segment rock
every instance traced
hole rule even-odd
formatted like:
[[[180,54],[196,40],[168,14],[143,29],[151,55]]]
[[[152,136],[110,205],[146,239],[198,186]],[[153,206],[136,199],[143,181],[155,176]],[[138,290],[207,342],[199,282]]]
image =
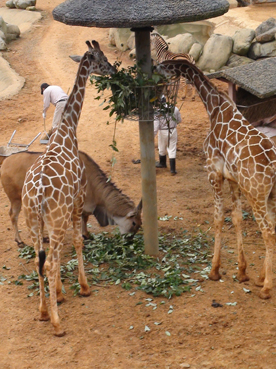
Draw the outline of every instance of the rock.
[[[122,51],[126,51],[128,49],[127,42],[131,34],[131,32],[129,28],[110,28],[109,39],[109,43],[110,41],[111,45],[115,45],[118,49]]]
[[[228,60],[226,64],[227,67],[231,68],[247,64],[252,62],[255,61],[251,59],[244,56],[241,56],[236,54],[232,54]]]
[[[13,40],[14,40],[20,36],[20,31],[19,26],[6,23],[7,29],[6,37],[6,41],[9,42]]]
[[[170,51],[174,53],[189,53],[190,49],[192,46],[196,41],[192,35],[193,34],[187,33],[183,34],[180,34],[172,38],[170,38],[166,40],[169,46],[169,51]]]
[[[193,57],[195,61],[198,61],[201,54],[202,54],[203,46],[197,42],[193,44],[189,52],[189,54]]]
[[[269,42],[275,40],[276,27],[272,28],[266,32],[262,33],[262,34],[257,36],[256,39],[256,41],[262,43]]]
[[[6,23],[2,17],[0,15],[0,29],[6,36],[7,32],[7,27]]]
[[[13,0],[15,7],[19,9],[25,9],[31,6],[35,6],[36,4],[36,0]]]
[[[7,46],[5,42],[1,37],[0,40],[0,50],[3,51],[1,50],[6,50],[7,48]]]
[[[35,6],[28,6],[26,9],[26,10],[31,11],[36,11],[37,10]]]
[[[9,0],[6,2],[6,6],[9,8],[15,8],[15,4],[14,4],[13,0]]]
[[[273,42],[268,42],[263,44],[256,42],[254,42],[252,43],[248,53],[248,57],[255,60],[262,57],[271,57],[276,56],[276,41],[271,41]]]
[[[226,64],[232,51],[233,45],[233,40],[231,37],[218,34],[213,34],[205,44],[203,49],[203,53],[200,58],[197,64],[200,69],[204,71],[208,71],[212,70],[216,71]]]
[[[236,54],[245,56],[247,53],[255,36],[255,31],[251,29],[243,29],[236,31],[233,37],[233,52]]]
[[[255,31],[256,37],[260,36],[261,34],[265,33],[271,29],[276,27],[276,19],[272,17],[263,22],[257,27]]]
[[[164,37],[163,34],[171,38],[179,34],[183,34],[188,33],[192,34],[195,40],[201,44],[205,44],[206,42],[213,33],[215,25],[209,21],[202,21],[172,24],[170,25],[164,25],[155,27],[156,31]]]

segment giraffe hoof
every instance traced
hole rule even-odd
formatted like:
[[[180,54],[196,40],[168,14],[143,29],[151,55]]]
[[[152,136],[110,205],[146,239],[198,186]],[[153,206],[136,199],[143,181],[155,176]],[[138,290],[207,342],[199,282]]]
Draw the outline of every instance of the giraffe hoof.
[[[221,279],[221,275],[217,272],[218,273],[214,272],[211,271],[208,277],[209,277],[210,280],[217,281]]]
[[[61,303],[65,301],[65,299],[63,295],[59,295],[61,296],[57,296],[57,303]]]
[[[254,284],[258,287],[263,287],[264,285],[264,280],[261,280],[259,279],[255,281]]]
[[[250,280],[250,278],[245,274],[241,275],[238,275],[237,280],[238,278],[239,283],[242,283]]]
[[[66,333],[64,330],[60,329],[56,329],[54,335],[58,337],[63,337]]]
[[[26,245],[23,241],[19,242],[20,241],[15,240],[19,248],[24,248]]]
[[[86,297],[90,296],[91,294],[91,290],[90,292],[89,288],[81,288],[80,293],[81,296]]]
[[[50,319],[50,317],[48,313],[41,313],[40,317],[39,318],[40,321],[49,321]]]
[[[270,299],[271,297],[271,296],[268,290],[261,290],[259,294],[259,297],[262,299]]]

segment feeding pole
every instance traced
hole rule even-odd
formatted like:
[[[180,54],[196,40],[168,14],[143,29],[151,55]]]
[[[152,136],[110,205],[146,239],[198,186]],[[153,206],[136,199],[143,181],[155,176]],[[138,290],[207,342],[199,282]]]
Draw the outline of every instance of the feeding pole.
[[[146,227],[144,225],[144,235],[145,253],[149,255],[157,255],[159,250],[158,243],[157,203],[156,182],[155,154],[154,141],[154,131],[153,120],[142,120],[140,117],[139,124],[140,145],[141,163],[142,195],[143,207],[143,222]],[[135,28],[131,30],[135,32],[136,54],[136,60],[142,72],[147,74],[150,78],[152,73],[151,68],[152,64],[151,59],[150,34],[152,27],[145,27],[143,28]],[[145,105],[149,106],[148,101],[145,101]],[[149,100],[149,95],[146,99]]]

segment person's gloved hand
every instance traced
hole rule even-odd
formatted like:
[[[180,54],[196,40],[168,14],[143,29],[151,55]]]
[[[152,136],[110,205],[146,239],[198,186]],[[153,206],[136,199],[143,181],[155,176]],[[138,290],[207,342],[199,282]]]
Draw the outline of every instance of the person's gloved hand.
[[[46,117],[46,113],[45,115],[44,111],[42,115],[45,120]]]

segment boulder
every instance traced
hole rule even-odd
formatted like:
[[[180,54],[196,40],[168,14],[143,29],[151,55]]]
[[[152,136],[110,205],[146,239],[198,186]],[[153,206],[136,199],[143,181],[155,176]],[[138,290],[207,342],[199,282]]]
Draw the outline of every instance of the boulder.
[[[202,54],[197,64],[200,69],[208,72],[212,71],[216,71],[226,64],[232,51],[233,45],[233,39],[228,36],[217,34],[213,34],[209,39],[204,46]]]
[[[110,44],[116,46],[118,49],[122,51],[126,51],[128,49],[127,42],[131,34],[131,32],[129,28],[110,28],[109,36],[109,40]]]
[[[233,53],[243,56],[247,55],[248,51],[255,36],[255,31],[251,29],[243,29],[236,31],[233,37]]]
[[[254,62],[255,61],[247,57],[238,55],[236,54],[232,54],[228,60],[226,64],[227,67],[231,68],[235,67],[240,66]]]
[[[9,0],[6,2],[6,6],[9,8],[15,8],[15,5],[13,0]]]
[[[168,43],[169,47],[169,51],[173,52],[174,53],[189,53],[190,49],[192,46],[196,41],[192,35],[193,34],[187,33],[183,34],[180,34],[172,38],[169,38],[165,41]]]
[[[195,40],[201,44],[205,44],[206,42],[213,33],[215,27],[214,24],[206,20],[201,21],[174,24],[168,25],[164,25],[155,27],[156,31],[163,36],[165,35],[171,38],[179,34],[183,34],[188,33],[192,34]]]
[[[4,40],[0,37],[0,50],[2,51],[7,49],[7,46]]]
[[[272,17],[263,22],[257,27],[255,31],[256,37],[260,36],[261,34],[265,33],[271,29],[276,27],[276,19]]]
[[[36,4],[36,0],[13,0],[15,7],[19,9],[25,9],[29,7],[37,5]]]
[[[189,52],[189,54],[193,57],[196,62],[200,59],[199,58],[202,53],[203,47],[202,45],[196,42],[196,43],[193,44]]]
[[[135,48],[135,36],[134,32],[131,32],[131,34],[128,39],[127,42],[128,49],[132,50],[133,49]]]
[[[262,57],[271,57],[276,56],[276,41],[271,41],[273,42],[269,42],[262,44],[258,42],[254,42],[252,43],[248,53],[248,57],[255,60]]]
[[[256,37],[256,41],[262,43],[269,42],[275,40],[276,27],[274,27],[267,31]]]
[[[14,40],[20,36],[20,31],[19,26],[6,23],[7,29],[6,37],[6,41],[9,42],[13,40]]]
[[[7,27],[6,23],[2,17],[0,15],[0,29],[6,36],[7,32]]]

